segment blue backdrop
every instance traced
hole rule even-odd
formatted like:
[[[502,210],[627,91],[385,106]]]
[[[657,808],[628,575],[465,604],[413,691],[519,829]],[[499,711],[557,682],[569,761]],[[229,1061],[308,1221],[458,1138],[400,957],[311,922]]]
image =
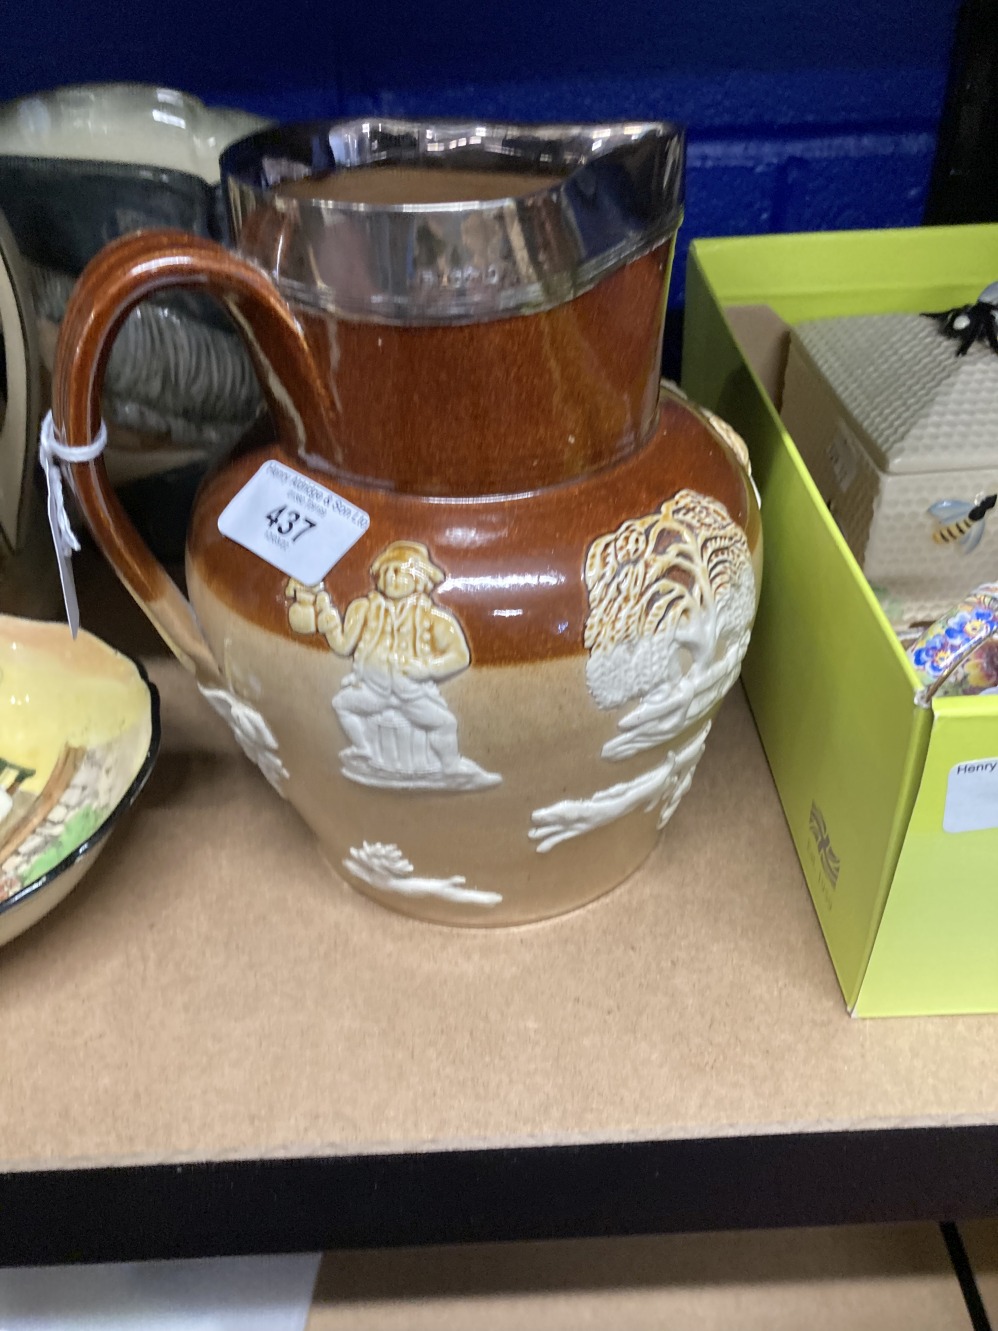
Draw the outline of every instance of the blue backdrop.
[[[353,5],[307,0],[244,0],[243,4],[190,0],[125,5],[104,0],[0,0],[0,98],[66,83],[119,79],[158,82],[283,118],[375,112],[493,116],[521,119],[677,118],[690,127],[688,206],[682,241],[706,234],[918,224],[923,210],[946,80],[958,0],[714,0],[619,0],[614,4],[519,0],[477,7],[448,0],[369,0]],[[676,270],[672,299],[681,300],[682,253]]]

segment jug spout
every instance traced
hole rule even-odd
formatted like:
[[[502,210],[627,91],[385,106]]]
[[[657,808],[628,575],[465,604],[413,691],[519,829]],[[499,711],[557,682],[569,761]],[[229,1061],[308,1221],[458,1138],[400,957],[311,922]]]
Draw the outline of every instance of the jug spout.
[[[611,464],[648,439],[655,415],[671,241],[683,214],[683,130],[666,123],[519,127],[491,124],[374,120],[283,126],[253,135],[228,148],[221,159],[235,247],[268,274],[296,310],[339,414],[335,457],[322,441],[310,441],[309,461],[370,482],[413,494],[457,496],[520,492],[563,482]]]

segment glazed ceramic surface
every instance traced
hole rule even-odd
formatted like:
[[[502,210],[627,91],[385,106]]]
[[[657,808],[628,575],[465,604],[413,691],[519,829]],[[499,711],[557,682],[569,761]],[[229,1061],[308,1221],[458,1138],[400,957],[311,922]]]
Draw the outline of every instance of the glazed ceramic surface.
[[[40,408],[39,358],[32,306],[30,280],[13,235],[0,212],[0,328],[8,331],[3,344],[4,381],[0,404],[0,611],[41,616],[58,613],[60,602],[55,561],[40,492],[37,455]]]
[[[991,583],[978,586],[941,618],[918,634],[906,649],[922,684],[917,700],[928,706],[933,696],[992,694],[998,692],[998,584]]]
[[[969,588],[993,576],[998,549],[993,512],[998,498],[998,448],[992,422],[998,407],[998,357],[984,338],[965,347],[943,334],[938,321],[918,314],[884,314],[807,320],[791,330],[781,413],[842,533],[893,626],[899,631],[934,621]]]
[[[140,85],[100,84],[64,88],[0,105],[0,201],[27,259],[41,268],[76,274],[109,241],[145,226],[177,226],[197,234],[221,237],[225,228],[219,191],[219,154],[230,143],[266,123],[242,111],[210,107],[179,91]]]
[[[210,183],[219,181],[219,155],[229,144],[263,125],[261,118],[239,110],[206,106],[201,100],[177,90],[147,85],[127,83],[68,86],[0,105],[0,152],[8,156],[56,158],[153,165],[197,176]]]
[[[98,420],[92,365],[102,365],[110,333],[137,298],[196,272],[245,328],[277,429],[277,439],[247,445],[202,487],[187,541],[188,605],[150,560],[113,506],[99,463],[73,467],[73,487],[104,549],[266,779],[311,825],[331,866],[358,890],[399,911],[452,925],[516,924],[562,913],[606,892],[642,863],[688,788],[720,702],[737,677],[755,612],[761,563],[760,519],[743,444],[732,431],[659,384],[661,335],[673,235],[681,212],[681,137],[668,125],[543,130],[391,124],[274,130],[236,146],[224,162],[241,258],[176,236],[136,237],[104,252],[71,301],[57,359],[55,419],[73,444],[90,438]],[[292,576],[231,535],[230,506],[256,477],[284,466],[301,496],[330,490],[359,523],[349,546],[320,579]],[[354,195],[368,187],[348,174],[396,155],[406,170],[371,187],[403,192],[403,203],[344,200],[338,170]],[[266,515],[272,540],[289,542],[300,515],[285,503]],[[511,169],[537,176],[506,195]],[[413,170],[442,171],[428,186]]]
[[[256,115],[207,105],[176,90],[113,83],[64,88],[0,105],[0,208],[6,209],[29,275],[45,394],[53,364],[57,333],[72,286],[85,265],[110,240],[146,227],[172,226],[220,239],[226,230],[217,159],[228,143],[266,123]],[[182,556],[183,530],[193,491],[210,461],[232,447],[260,413],[262,402],[249,359],[240,340],[215,303],[185,292],[152,302],[132,313],[115,345],[106,376],[104,406],[111,441],[107,459],[112,481],[127,492],[127,506],[166,557]],[[160,486],[157,503],[140,482],[169,472],[173,505],[165,503],[167,487]],[[180,535],[171,539],[164,509],[181,507]],[[8,348],[15,345],[14,327],[3,325]]]
[[[157,694],[133,663],[85,632],[73,640],[66,626],[0,616],[0,944],[10,941],[62,901],[96,857],[117,818],[134,800],[151,770],[159,740]]]

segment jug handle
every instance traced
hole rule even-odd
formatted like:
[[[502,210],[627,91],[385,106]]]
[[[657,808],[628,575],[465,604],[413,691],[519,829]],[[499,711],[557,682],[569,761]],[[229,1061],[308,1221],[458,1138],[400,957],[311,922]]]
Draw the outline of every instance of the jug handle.
[[[265,273],[215,242],[180,231],[160,229],[132,234],[108,244],[86,267],[72,293],[60,329],[53,376],[52,407],[55,430],[70,446],[85,446],[99,432],[104,375],[115,336],[134,307],[153,293],[180,287],[206,290],[222,302],[245,340],[282,443],[304,454],[308,439],[335,440],[336,420],[330,395],[315,366],[301,325]],[[192,606],[146,546],[125,513],[110,484],[102,457],[69,467],[71,486],[97,543],[119,577],[178,659],[205,684],[226,684],[202,634]]]

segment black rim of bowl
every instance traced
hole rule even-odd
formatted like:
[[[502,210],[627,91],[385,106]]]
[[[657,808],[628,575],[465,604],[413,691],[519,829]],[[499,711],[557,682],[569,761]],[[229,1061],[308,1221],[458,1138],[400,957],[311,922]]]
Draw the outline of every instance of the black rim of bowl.
[[[118,802],[98,828],[85,840],[39,878],[24,886],[0,904],[0,917],[21,905],[32,896],[41,891],[104,840],[122,816],[132,805],[148,779],[158,755],[161,738],[159,693],[141,662],[123,652],[117,652],[135,667],[149,694],[150,708],[150,738],[147,751],[139,770]]]

